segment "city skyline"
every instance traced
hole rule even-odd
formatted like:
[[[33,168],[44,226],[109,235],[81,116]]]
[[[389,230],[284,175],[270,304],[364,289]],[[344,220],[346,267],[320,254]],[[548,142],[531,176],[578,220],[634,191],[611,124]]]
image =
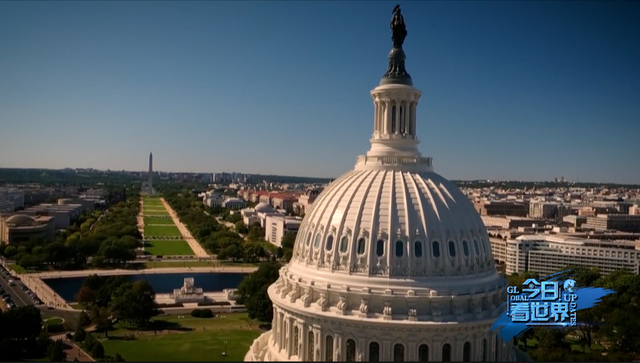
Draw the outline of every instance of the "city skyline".
[[[353,167],[356,157],[367,152],[374,111],[369,93],[386,69],[386,57],[391,46],[388,24],[391,2],[289,3],[164,2],[124,3],[7,3],[0,3],[0,31],[8,36],[0,40],[0,119],[9,136],[0,146],[0,167],[144,170],[141,157],[152,150],[156,156],[156,170],[183,172],[231,172],[334,178]],[[408,71],[423,94],[417,113],[417,131],[423,156],[434,157],[435,172],[455,180],[551,180],[562,175],[569,181],[636,183],[640,182],[640,146],[632,136],[640,133],[640,71],[639,28],[632,18],[640,7],[635,3],[478,3],[401,2],[409,34],[405,43]]]

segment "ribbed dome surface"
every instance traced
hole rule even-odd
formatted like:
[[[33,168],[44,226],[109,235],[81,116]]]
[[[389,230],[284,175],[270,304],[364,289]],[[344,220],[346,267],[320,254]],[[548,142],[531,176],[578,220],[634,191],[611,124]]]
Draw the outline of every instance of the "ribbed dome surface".
[[[30,216],[22,214],[18,214],[10,217],[6,219],[6,222],[9,223],[15,224],[16,227],[25,226],[32,226],[36,224],[36,222],[34,218]]]
[[[334,181],[316,200],[310,212],[306,215],[297,237],[291,264],[298,270],[303,266],[359,275],[404,277],[464,275],[486,272],[494,269],[488,237],[483,222],[467,197],[462,194],[454,184],[434,172],[416,173],[397,170],[353,170]]]

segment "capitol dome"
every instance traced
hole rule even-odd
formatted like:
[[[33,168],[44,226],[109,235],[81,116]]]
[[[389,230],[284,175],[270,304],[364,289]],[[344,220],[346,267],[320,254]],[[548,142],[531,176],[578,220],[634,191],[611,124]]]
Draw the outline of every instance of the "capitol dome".
[[[421,95],[405,68],[405,56],[402,46],[406,32],[400,9],[396,7],[392,24],[394,48],[389,55],[389,66],[378,87],[371,91],[375,107],[371,148],[366,154],[357,158],[355,168],[332,182],[313,203],[298,231],[291,261],[280,269],[280,278],[267,290],[274,309],[273,329],[255,340],[244,360],[255,361],[513,361],[512,350],[491,329],[505,298],[506,281],[496,270],[486,229],[471,202],[455,185],[434,171],[432,159],[420,155],[416,133],[416,109]]]

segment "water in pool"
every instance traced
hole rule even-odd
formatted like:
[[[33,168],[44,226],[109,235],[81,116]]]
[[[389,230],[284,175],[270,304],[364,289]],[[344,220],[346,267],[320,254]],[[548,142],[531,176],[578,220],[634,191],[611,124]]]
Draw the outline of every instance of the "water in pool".
[[[230,288],[237,288],[240,283],[247,274],[245,273],[176,273],[172,274],[149,274],[123,275],[133,282],[144,279],[148,281],[157,294],[163,294],[172,293],[174,289],[182,287],[184,279],[189,277],[193,277],[195,286],[201,288],[206,292],[219,291]],[[65,278],[43,279],[43,281],[65,300],[70,301],[74,301],[74,297],[81,287],[86,277],[74,277],[70,278]]]

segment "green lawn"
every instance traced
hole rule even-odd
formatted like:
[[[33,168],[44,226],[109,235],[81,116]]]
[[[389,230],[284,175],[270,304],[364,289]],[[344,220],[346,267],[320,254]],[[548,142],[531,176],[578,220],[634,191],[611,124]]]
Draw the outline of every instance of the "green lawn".
[[[46,319],[44,321],[44,325],[48,326],[61,324],[65,321],[61,318],[56,317],[52,318]]]
[[[150,261],[144,263],[145,267],[149,269],[156,268],[172,268],[195,267],[215,267],[217,266],[214,262],[210,261],[182,261],[170,262],[166,261],[160,262],[154,262]]]
[[[144,220],[144,224],[146,225],[159,224],[167,224],[174,225],[174,224],[171,218],[167,215],[167,217],[166,218],[160,217],[145,217]]]
[[[144,208],[157,209],[165,209],[164,205],[160,203],[144,203],[143,206]]]
[[[114,356],[117,352],[127,361],[242,361],[251,344],[262,332],[257,328],[258,324],[248,319],[247,314],[226,314],[224,318],[217,317],[208,319],[193,318],[187,315],[184,319],[179,319],[175,316],[165,316],[154,319],[156,324],[165,326],[168,330],[162,330],[155,335],[153,331],[145,331],[131,340],[122,339],[128,333],[132,333],[135,328],[131,327],[124,323],[119,323],[115,326],[116,330],[109,332],[109,339],[104,340],[104,334],[97,334],[96,337],[100,338],[106,354]],[[226,349],[226,356],[221,355],[225,350],[225,341],[227,342]]]
[[[155,240],[145,242],[145,252],[152,255],[194,255],[194,253],[186,241],[182,240]]]
[[[154,197],[146,197],[142,199],[145,204],[150,203],[156,203],[161,204],[161,202],[160,198]]]
[[[146,226],[145,224],[144,231],[144,235],[147,236],[181,236],[181,235],[178,229],[175,225],[165,226]]]
[[[164,209],[149,209],[145,208],[143,211],[143,214],[146,215],[167,215],[168,217],[169,213]]]
[[[26,269],[19,265],[15,264],[9,264],[9,267],[17,274],[23,274],[28,272],[27,269]]]

